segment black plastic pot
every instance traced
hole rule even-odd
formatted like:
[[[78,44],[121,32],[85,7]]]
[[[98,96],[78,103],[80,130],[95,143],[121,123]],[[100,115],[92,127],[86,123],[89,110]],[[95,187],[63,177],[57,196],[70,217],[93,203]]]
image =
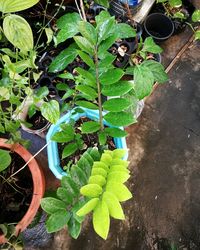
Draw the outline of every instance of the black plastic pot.
[[[146,37],[149,36],[153,37],[156,42],[161,42],[166,40],[172,36],[174,32],[174,25],[171,19],[165,15],[161,13],[155,13],[148,15],[144,22],[144,29]]]

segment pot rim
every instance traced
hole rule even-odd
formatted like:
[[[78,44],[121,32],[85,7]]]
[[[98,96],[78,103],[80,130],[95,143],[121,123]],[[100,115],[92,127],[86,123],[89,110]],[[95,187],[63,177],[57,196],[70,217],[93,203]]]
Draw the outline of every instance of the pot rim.
[[[33,158],[28,164],[29,169],[31,173],[33,182],[33,194],[32,198],[31,203],[23,218],[18,222],[15,228],[15,235],[17,236],[20,232],[24,231],[34,218],[40,206],[40,201],[44,194],[45,188],[45,180],[44,175],[35,158]],[[24,160],[26,163],[32,156],[32,154],[21,145],[19,144],[15,144],[15,145],[6,143],[7,139],[0,138],[0,148],[5,148],[9,149],[13,148],[14,152],[21,156]],[[0,244],[2,243],[6,243],[6,239],[4,235],[0,235]]]

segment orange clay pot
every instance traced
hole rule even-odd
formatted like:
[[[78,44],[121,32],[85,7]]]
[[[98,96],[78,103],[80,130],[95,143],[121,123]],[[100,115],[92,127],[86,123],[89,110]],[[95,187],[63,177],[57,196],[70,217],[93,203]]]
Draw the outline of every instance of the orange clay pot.
[[[18,223],[15,228],[15,234],[16,236],[21,232],[26,229],[29,224],[31,223],[35,216],[40,206],[40,201],[43,196],[45,189],[45,181],[43,173],[35,159],[32,159],[28,165],[30,171],[32,176],[33,184],[33,195],[31,203],[26,213],[22,219]],[[0,148],[3,148],[10,149],[21,156],[24,160],[26,162],[33,156],[22,146],[18,144],[13,145],[5,143],[8,140],[0,138]],[[6,239],[4,235],[0,235],[0,244],[6,243]]]

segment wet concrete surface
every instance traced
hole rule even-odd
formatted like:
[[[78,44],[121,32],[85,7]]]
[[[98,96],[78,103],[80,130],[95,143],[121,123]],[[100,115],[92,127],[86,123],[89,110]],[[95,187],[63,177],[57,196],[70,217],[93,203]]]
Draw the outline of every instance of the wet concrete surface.
[[[128,146],[130,150],[129,156],[131,173],[131,177],[128,183],[129,187],[132,192],[134,197],[123,205],[126,216],[126,221],[112,221],[110,233],[107,241],[102,240],[94,233],[90,217],[84,223],[82,233],[77,240],[70,239],[66,229],[64,229],[53,235],[51,239],[43,245],[35,240],[36,244],[33,246],[27,243],[25,249],[28,250],[50,249],[55,250],[107,250],[123,249],[130,250],[170,250],[175,245],[177,249],[190,250],[200,250],[200,197],[199,193],[200,187],[200,71],[200,63],[199,56],[200,46],[194,43],[184,54],[169,73],[170,78],[169,82],[156,88],[152,95],[146,100],[146,104],[137,124],[128,128]],[[47,178],[48,184],[50,188],[57,183],[52,175],[45,170],[50,178]],[[47,165],[45,153],[38,159],[46,170]],[[166,65],[169,59],[173,59],[173,52],[166,60]]]

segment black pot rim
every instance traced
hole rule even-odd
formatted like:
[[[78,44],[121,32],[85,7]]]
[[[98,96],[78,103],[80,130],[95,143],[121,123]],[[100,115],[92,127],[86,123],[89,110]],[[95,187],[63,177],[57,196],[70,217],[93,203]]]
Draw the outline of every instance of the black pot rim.
[[[162,13],[153,13],[149,15],[148,15],[144,22],[144,29],[147,34],[152,37],[156,39],[154,40],[158,40],[163,41],[167,39],[173,35],[174,31],[174,24],[173,22],[169,17]],[[151,34],[146,27],[146,22],[149,21],[147,20],[153,16],[161,16],[167,19],[168,19],[168,20],[171,24],[172,28],[171,33],[164,37],[156,37],[156,36]]]

